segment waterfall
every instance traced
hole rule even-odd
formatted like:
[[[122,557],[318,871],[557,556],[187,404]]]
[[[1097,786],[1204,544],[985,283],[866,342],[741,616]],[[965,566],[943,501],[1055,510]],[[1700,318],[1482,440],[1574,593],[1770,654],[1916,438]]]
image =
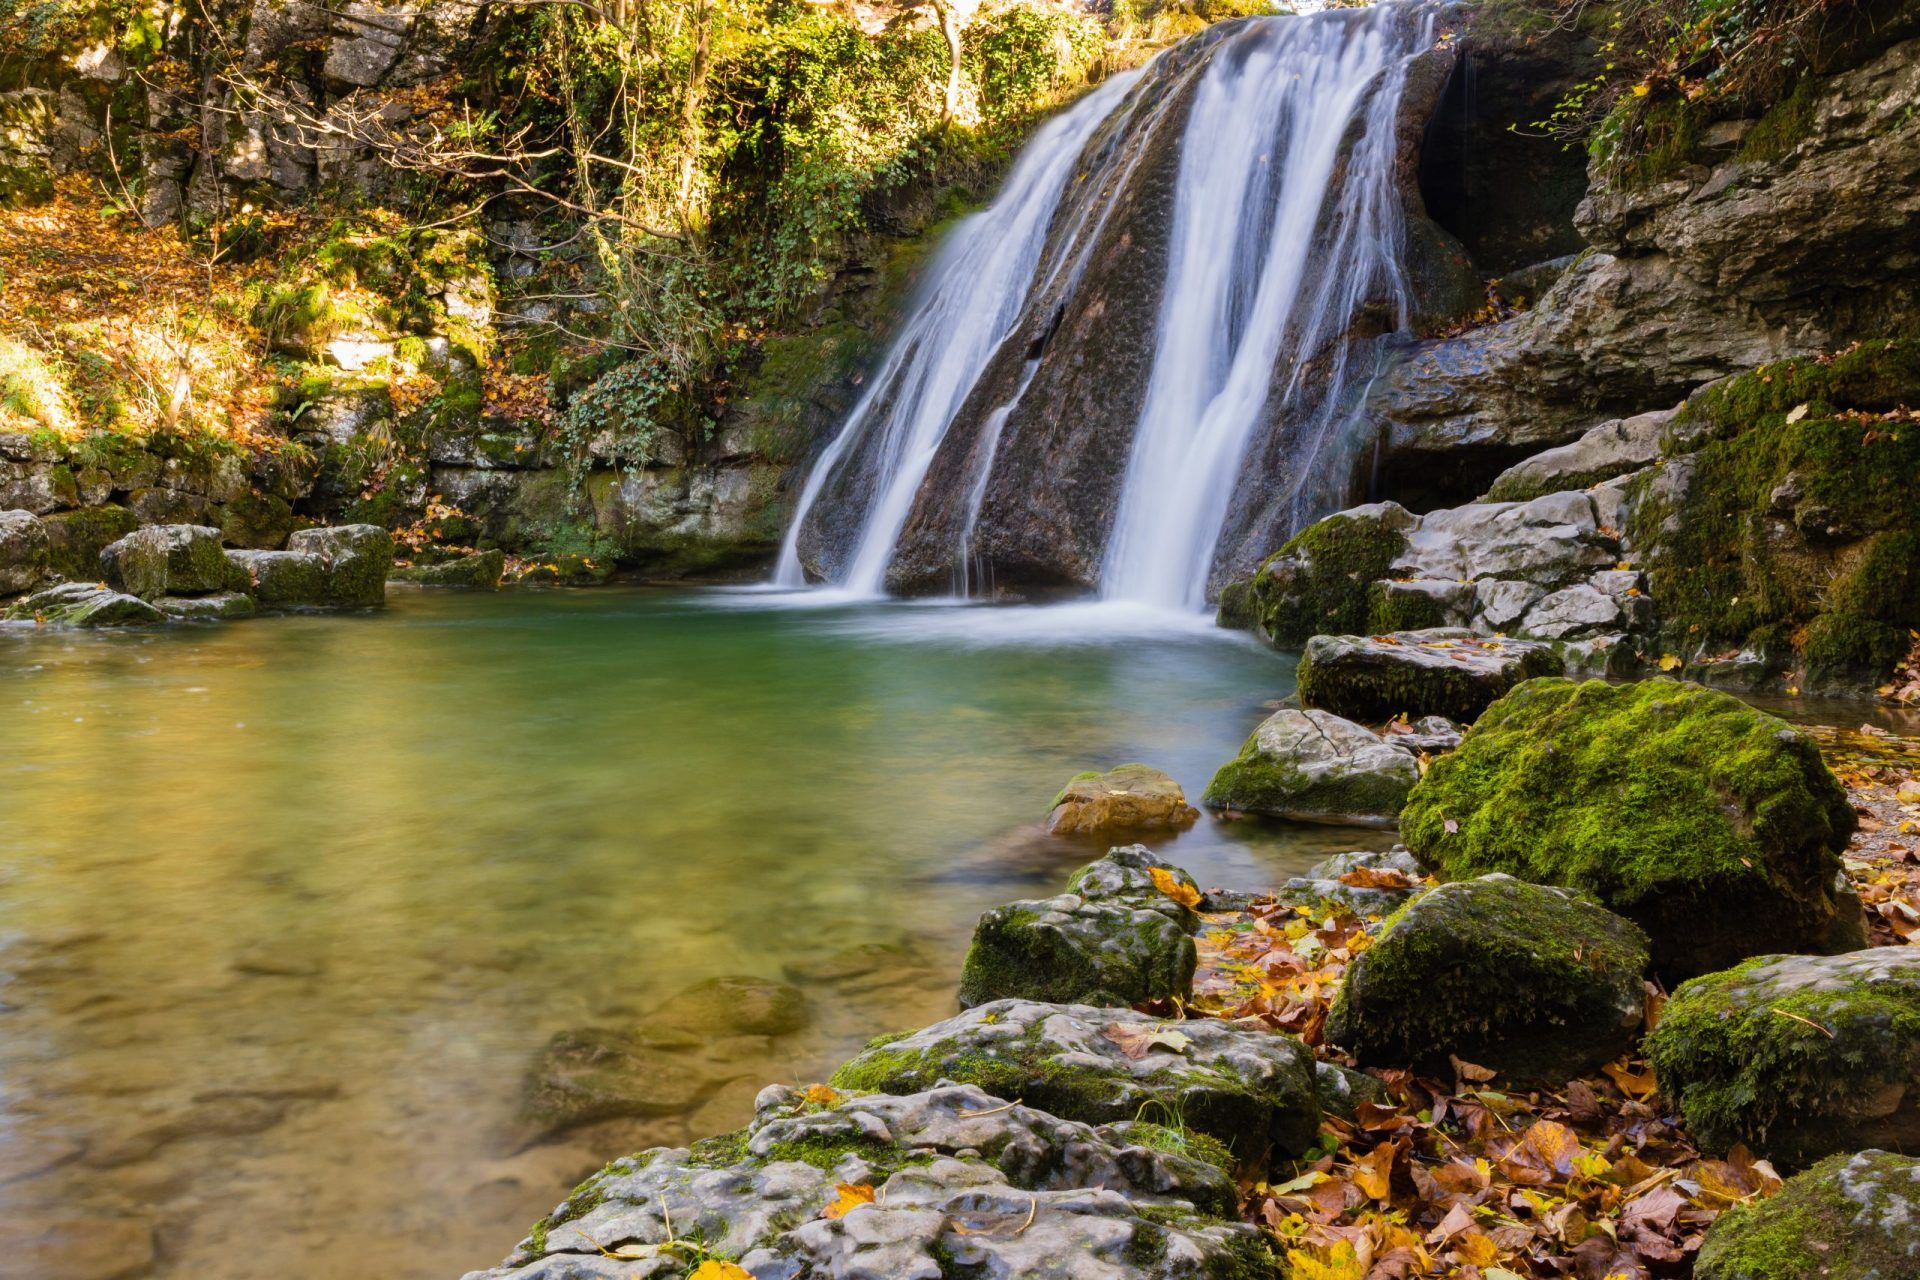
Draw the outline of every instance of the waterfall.
[[[1305,363],[1352,326],[1356,311],[1383,280],[1395,296],[1403,325],[1406,301],[1398,263],[1402,229],[1394,184],[1395,126],[1406,56],[1432,42],[1430,20],[1408,31],[1382,9],[1370,23],[1299,19],[1272,23],[1272,38],[1248,57],[1216,68],[1199,86],[1187,127],[1155,359],[1102,575],[1102,596],[1173,608],[1203,608],[1214,552],[1248,447],[1276,399],[1299,450],[1314,451],[1329,423],[1299,421],[1338,405],[1338,377],[1321,370],[1317,387],[1304,386]],[[1348,146],[1344,177],[1334,172]]]
[[[776,582],[799,587],[813,571],[858,595],[881,593],[892,569],[913,590],[993,588],[999,563],[1030,580],[1096,585],[1101,597],[1187,611],[1204,608],[1210,580],[1251,545],[1272,546],[1343,499],[1355,465],[1354,396],[1374,366],[1373,335],[1408,327],[1406,159],[1399,130],[1410,66],[1437,43],[1431,11],[1399,3],[1220,24],[1138,72],[1114,78],[1034,135],[992,205],[960,224],[938,252],[911,313],[865,394],[809,474],[781,552]],[[1074,543],[1053,553],[1049,536]]]
[[[804,524],[829,479],[869,437],[873,482],[851,559],[837,583],[855,594],[879,593],[892,548],[945,432],[984,368],[1013,327],[1036,276],[1060,196],[1089,137],[1122,100],[1135,74],[1110,77],[1101,87],[1043,127],[1025,147],[995,201],[957,226],[937,253],[915,306],[874,380],[810,473],[781,549],[775,582],[793,588],[806,583],[798,547]]]

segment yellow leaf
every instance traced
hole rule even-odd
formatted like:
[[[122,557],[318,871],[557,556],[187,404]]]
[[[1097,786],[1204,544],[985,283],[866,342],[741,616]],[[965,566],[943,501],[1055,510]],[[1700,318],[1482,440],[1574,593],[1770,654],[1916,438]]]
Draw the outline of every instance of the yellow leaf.
[[[1377,1201],[1387,1201],[1390,1197],[1391,1172],[1398,1147],[1389,1141],[1378,1146],[1366,1156],[1354,1159],[1353,1183],[1370,1198]]]
[[[861,1206],[874,1203],[875,1191],[871,1185],[838,1183],[836,1187],[837,1197],[823,1212],[822,1216],[828,1219],[836,1219]]]
[[[1451,1244],[1460,1259],[1475,1266],[1485,1268],[1499,1261],[1500,1255],[1498,1248],[1489,1237],[1475,1228],[1470,1228],[1453,1237]]]
[[[1677,656],[1669,654],[1661,656],[1657,665],[1661,671],[1672,671],[1682,666],[1682,660]]]
[[[805,1101],[810,1104],[823,1105],[832,1105],[840,1101],[840,1094],[834,1089],[824,1084],[816,1083],[808,1086],[805,1092]]]
[[[1156,887],[1166,896],[1190,908],[1197,907],[1200,901],[1200,895],[1193,886],[1177,878],[1171,870],[1161,867],[1150,867],[1149,873]]]
[[[752,1274],[733,1262],[709,1259],[703,1262],[689,1275],[689,1280],[753,1280]]]
[[[1366,1270],[1352,1243],[1340,1239],[1324,1252],[1320,1250],[1291,1249],[1286,1252],[1291,1280],[1364,1280]]]

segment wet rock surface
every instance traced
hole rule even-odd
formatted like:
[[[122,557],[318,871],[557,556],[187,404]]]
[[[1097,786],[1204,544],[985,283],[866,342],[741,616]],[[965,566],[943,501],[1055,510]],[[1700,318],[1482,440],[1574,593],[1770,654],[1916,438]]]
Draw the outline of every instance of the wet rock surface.
[[[1538,643],[1487,637],[1460,629],[1437,629],[1370,636],[1316,636],[1307,646],[1297,673],[1301,702],[1324,713],[1377,722],[1397,716],[1440,716],[1468,723],[1516,685],[1533,677],[1559,674],[1562,660],[1549,648]]]
[[[1390,827],[1420,774],[1413,753],[1350,721],[1323,710],[1282,709],[1263,722],[1243,747],[1239,756],[1215,774],[1204,799],[1211,806],[1309,822]]]
[[[1105,833],[1158,829],[1179,829],[1193,824],[1200,814],[1187,802],[1183,789],[1170,775],[1146,765],[1129,764],[1104,772],[1084,772],[1070,781],[1056,799],[1045,823],[1048,831],[1056,835]]]

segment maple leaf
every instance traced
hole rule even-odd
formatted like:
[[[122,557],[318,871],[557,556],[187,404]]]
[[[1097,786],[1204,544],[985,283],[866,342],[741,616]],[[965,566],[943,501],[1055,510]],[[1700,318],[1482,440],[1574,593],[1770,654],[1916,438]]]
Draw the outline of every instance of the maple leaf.
[[[875,1189],[869,1184],[857,1184],[837,1183],[836,1188],[837,1198],[826,1207],[821,1216],[828,1219],[837,1219],[857,1208],[875,1202]]]
[[[709,1259],[703,1262],[690,1275],[688,1280],[753,1280],[752,1274],[737,1264],[729,1261]]]
[[[1189,908],[1198,907],[1200,900],[1200,895],[1194,887],[1175,876],[1171,870],[1161,867],[1150,867],[1149,873],[1155,886],[1167,897]]]
[[[1106,1027],[1102,1033],[1105,1038],[1119,1047],[1122,1054],[1130,1060],[1137,1060],[1156,1049],[1163,1049],[1176,1054],[1184,1051],[1192,1042],[1190,1037],[1176,1030],[1145,1024],[1114,1023]]]
[[[1412,887],[1413,881],[1402,871],[1391,868],[1360,867],[1343,874],[1338,878],[1341,883],[1358,888],[1381,889],[1404,889]]]

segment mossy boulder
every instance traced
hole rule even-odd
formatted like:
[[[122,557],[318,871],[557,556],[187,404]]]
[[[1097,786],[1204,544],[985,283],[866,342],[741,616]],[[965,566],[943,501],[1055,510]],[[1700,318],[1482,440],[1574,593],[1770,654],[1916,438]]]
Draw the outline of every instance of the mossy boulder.
[[[1291,1038],[1208,1019],[1172,1021],[1130,1011],[999,999],[903,1037],[880,1040],[838,1070],[830,1082],[838,1088],[905,1094],[929,1088],[942,1081],[972,1083],[1000,1096],[1012,1097],[1064,1118],[1096,1123],[1143,1118],[1209,1135],[1249,1161],[1264,1158],[1270,1151],[1298,1155],[1314,1142],[1320,1118],[1312,1053]]]
[[[313,552],[230,550],[225,555],[261,608],[292,609],[323,607],[327,600],[327,571],[324,559]]]
[[[1400,814],[1405,842],[1424,865],[1453,880],[1499,871],[1540,883],[1570,886],[1637,923],[1650,935],[1655,967],[1672,982],[1725,967],[1764,949],[1834,952],[1864,945],[1859,901],[1843,885],[1839,856],[1856,824],[1847,796],[1805,734],[1729,695],[1663,678],[1626,686],[1545,678],[1522,684],[1487,710],[1457,750],[1434,760]]]
[[[1324,711],[1284,709],[1273,714],[1253,732],[1236,758],[1217,771],[1202,799],[1209,806],[1309,822],[1380,827],[1391,826],[1419,776],[1415,755],[1356,724]]]
[[[1440,886],[1416,899],[1390,920],[1381,937],[1352,961],[1327,1021],[1327,1037],[1364,1064],[1445,1069],[1450,1055],[1493,1070],[1509,1080],[1555,1086],[1597,1067],[1630,1046],[1642,1019],[1648,953],[1645,935],[1632,923],[1562,889],[1535,885],[1497,874]]]
[[[1199,819],[1199,811],[1189,804],[1179,783],[1166,773],[1143,764],[1126,764],[1104,772],[1090,771],[1074,776],[1056,797],[1045,823],[1051,834],[1064,835],[1184,828]]]
[[[418,565],[395,569],[390,575],[390,579],[426,586],[494,589],[499,587],[505,570],[505,554],[496,548],[460,556],[434,564]]]
[[[1562,662],[1549,645],[1480,635],[1461,629],[1429,629],[1377,635],[1319,635],[1308,642],[1297,671],[1298,691],[1303,705],[1364,722],[1382,722],[1399,715],[1413,717],[1440,716],[1457,721],[1471,721],[1514,686],[1528,679],[1562,673]]]
[[[256,602],[250,594],[238,591],[224,591],[189,597],[163,597],[153,603],[169,618],[188,621],[223,621],[249,617],[256,612]]]
[[[959,997],[964,1008],[1008,997],[1052,1003],[1123,1006],[1190,994],[1197,955],[1193,936],[1199,919],[1190,906],[1167,895],[1152,876],[1156,867],[1169,887],[1191,901],[1199,900],[1190,878],[1137,847],[1115,852],[1076,874],[1067,892],[1051,899],[1018,901],[985,913],[979,920],[963,968]]]
[[[32,513],[22,510],[0,511],[0,596],[30,591],[44,580],[49,571],[50,558],[48,533],[43,522]]]
[[[1234,1220],[1237,1188],[1216,1162],[1217,1143],[1164,1126],[1133,1122],[1096,1126],[1069,1121],[966,1084],[900,1096],[822,1097],[820,1091],[771,1086],[756,1099],[755,1117],[742,1131],[682,1148],[657,1148],[615,1161],[582,1184],[532,1230],[502,1266],[473,1280],[585,1275],[582,1258],[596,1277],[682,1275],[691,1241],[706,1258],[731,1260],[749,1274],[856,1280],[861,1277],[1012,1276],[1098,1276],[1112,1280],[1254,1280],[1275,1275],[1278,1267],[1255,1228]],[[872,1199],[827,1215],[845,1187],[872,1188]]]
[[[94,580],[100,575],[100,555],[105,548],[139,527],[138,517],[125,507],[113,503],[50,514],[42,518],[49,539],[49,567],[52,572],[67,579]]]
[[[100,552],[100,565],[109,586],[152,602],[166,595],[186,596],[226,590],[235,578],[222,548],[219,529],[203,526],[174,524],[146,526],[119,539]]]
[[[1369,590],[1375,581],[1389,577],[1389,566],[1408,546],[1407,532],[1418,519],[1395,503],[1380,503],[1351,509],[1322,520],[1299,532],[1258,567],[1252,578],[1222,590],[1221,625],[1256,629],[1276,645],[1295,646],[1318,634],[1369,630]]]
[[[1911,646],[1910,630],[1920,627],[1920,433],[1902,408],[1920,403],[1920,338],[1862,342],[1835,356],[1780,361],[1696,393],[1674,422],[1675,447],[1689,449],[1638,481],[1626,530],[1648,575],[1669,651],[1706,671],[1720,652],[1745,651],[1804,690],[1859,691],[1882,683]]]
[[[120,592],[94,582],[67,582],[50,587],[16,601],[4,614],[8,620],[76,627],[143,625],[164,621],[166,617],[154,605],[136,596]]]
[[[383,528],[365,523],[298,530],[288,540],[288,551],[318,555],[324,566],[324,603],[337,607],[363,607],[383,604],[387,574],[391,571],[395,546],[392,536]]]
[[[1790,1166],[1876,1142],[1911,1149],[1920,1146],[1920,947],[1877,947],[1841,956],[1766,956],[1682,984],[1675,993],[1647,1044],[1664,1095],[1677,1106],[1700,1143],[1716,1151],[1740,1143]]]
[[[1773,1197],[1755,1204],[1732,1208],[1712,1223],[1693,1270],[1696,1280],[1885,1280],[1920,1275],[1920,1159],[1871,1149],[1829,1157],[1788,1180]]]

